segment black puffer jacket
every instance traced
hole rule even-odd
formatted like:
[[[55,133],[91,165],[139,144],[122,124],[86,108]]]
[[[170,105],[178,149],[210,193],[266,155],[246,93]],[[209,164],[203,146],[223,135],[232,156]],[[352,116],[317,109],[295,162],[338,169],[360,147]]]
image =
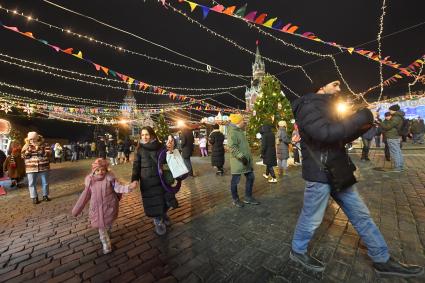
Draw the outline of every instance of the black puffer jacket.
[[[209,142],[212,146],[212,150],[211,159],[212,166],[222,167],[224,164],[224,160],[225,162],[224,156],[225,152],[223,143],[225,138],[223,134],[218,130],[213,130],[215,131],[212,131],[209,137]]]
[[[261,144],[261,154],[263,159],[263,163],[268,166],[276,166],[277,164],[276,150],[275,137],[274,133],[272,131],[272,127],[269,125],[263,125],[260,131],[261,135],[262,135]]]
[[[146,216],[151,217],[156,217],[161,216],[168,210],[167,203],[175,199],[175,195],[167,193],[162,186],[159,175],[157,166],[158,162],[158,154],[163,148],[162,144],[155,140],[156,141],[146,144],[141,144],[139,147],[133,164],[132,181],[139,181],[142,197],[142,202]]]
[[[318,161],[319,163],[324,152],[328,152],[328,159],[334,158],[343,155],[347,155],[345,148],[345,144],[354,140],[367,131],[373,125],[373,115],[370,110],[366,109],[361,110],[351,116],[341,120],[337,118],[335,108],[335,101],[333,96],[324,94],[309,94],[300,98],[293,102],[292,108],[301,136],[301,147],[303,159],[302,172],[304,180],[316,182],[328,183],[327,176],[319,166]],[[316,159],[314,160],[306,146],[310,148]]]
[[[184,132],[183,131],[181,139],[182,155],[183,158],[191,158],[189,157],[193,155],[192,154],[194,147],[194,138],[192,132],[193,131],[188,130]]]

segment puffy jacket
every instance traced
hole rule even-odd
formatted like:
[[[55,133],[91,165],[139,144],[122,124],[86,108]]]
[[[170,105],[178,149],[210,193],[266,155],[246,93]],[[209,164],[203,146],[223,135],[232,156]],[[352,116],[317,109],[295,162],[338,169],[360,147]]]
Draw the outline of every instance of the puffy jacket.
[[[224,156],[225,152],[223,143],[225,138],[223,134],[218,130],[214,130],[210,133],[209,140],[209,141],[212,146],[211,156],[211,160],[212,166],[216,166],[221,167],[224,165],[225,160]]]
[[[384,120],[381,125],[385,138],[390,139],[396,139],[400,138],[398,131],[402,126],[403,121],[404,117],[404,113],[399,111],[398,111],[393,114],[392,115],[391,119],[387,120]]]
[[[263,163],[268,166],[277,166],[276,147],[275,140],[275,136],[272,131],[272,127],[269,125],[263,125],[260,132],[262,134],[261,147],[261,154],[263,159]]]
[[[322,158],[324,153],[328,153],[328,159],[336,158],[342,155],[348,159],[345,144],[354,140],[367,131],[373,125],[373,113],[368,109],[363,109],[352,115],[343,119],[339,119],[334,111],[336,102],[333,96],[325,94],[316,94],[312,93],[304,96],[298,99],[292,104],[292,108],[299,130],[301,138],[301,147],[303,159],[302,172],[303,178],[308,181],[328,183],[328,179],[319,162]],[[310,154],[310,150],[313,155]]]
[[[251,154],[251,150],[248,143],[246,136],[245,131],[238,127],[232,124],[229,124],[228,141],[228,146],[231,153],[230,160],[231,174],[242,174],[254,171],[253,170],[253,159]],[[245,166],[242,161],[244,156],[248,162]]]

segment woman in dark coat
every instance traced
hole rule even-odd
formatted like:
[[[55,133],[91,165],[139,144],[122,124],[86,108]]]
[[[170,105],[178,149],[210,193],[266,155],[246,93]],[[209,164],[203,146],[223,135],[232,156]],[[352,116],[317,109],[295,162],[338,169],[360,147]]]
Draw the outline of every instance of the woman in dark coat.
[[[214,129],[210,134],[209,138],[209,142],[212,146],[211,162],[213,167],[214,166],[218,168],[217,169],[216,175],[220,175],[223,176],[224,172],[223,166],[225,160],[224,156],[225,152],[223,143],[225,138],[223,134],[219,131],[219,125],[214,125],[213,128]]]
[[[273,167],[277,165],[276,154],[275,136],[272,131],[272,126],[268,125],[263,125],[260,132],[262,136],[261,155],[263,162],[266,166],[266,173],[262,175],[271,183],[277,183],[276,175],[275,175]]]
[[[278,165],[279,175],[284,175],[286,170],[287,170],[287,160],[289,157],[289,151],[288,146],[290,142],[290,141],[287,134],[287,125],[285,121],[279,121],[278,124],[279,128],[276,134],[276,150]]]
[[[160,151],[164,149],[164,145],[158,141],[158,139],[154,131],[151,127],[147,126],[142,128],[141,133],[141,142],[137,148],[135,158],[133,165],[133,169],[131,181],[136,181],[140,182],[140,186],[142,197],[142,201],[144,209],[145,215],[152,218],[155,226],[155,232],[159,235],[164,235],[166,232],[166,226],[170,224],[170,220],[167,215],[167,211],[171,206],[175,207],[178,205],[174,194],[167,193],[161,184],[158,169],[158,156]],[[171,143],[166,145],[169,149],[175,146]]]

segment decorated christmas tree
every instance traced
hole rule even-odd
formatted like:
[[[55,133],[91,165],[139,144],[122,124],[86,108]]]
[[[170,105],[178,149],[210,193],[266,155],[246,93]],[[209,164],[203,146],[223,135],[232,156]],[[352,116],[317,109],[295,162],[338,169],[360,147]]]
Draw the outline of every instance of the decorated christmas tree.
[[[155,131],[158,137],[158,138],[161,142],[165,141],[170,133],[170,130],[163,114],[160,114],[158,118],[158,120],[155,126]]]
[[[288,134],[292,133],[293,125],[291,122],[293,116],[290,103],[281,90],[279,81],[274,76],[266,75],[263,79],[260,92],[256,99],[250,119],[247,128],[248,138],[251,144],[255,146],[258,140],[256,138],[256,134],[260,132],[261,127],[265,124],[271,125],[276,129],[279,121],[282,120],[286,121],[288,128]]]

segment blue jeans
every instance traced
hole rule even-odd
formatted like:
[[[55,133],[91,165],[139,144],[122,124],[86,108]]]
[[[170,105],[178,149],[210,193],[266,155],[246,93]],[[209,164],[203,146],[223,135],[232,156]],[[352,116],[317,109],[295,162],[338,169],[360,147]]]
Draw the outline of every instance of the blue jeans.
[[[304,201],[302,211],[297,223],[292,242],[292,249],[297,253],[305,254],[307,251],[308,244],[317,228],[322,222],[326,208],[328,204],[329,196],[332,195],[333,199],[338,203],[364,242],[368,249],[368,254],[373,262],[386,262],[389,258],[389,254],[387,245],[381,233],[371,217],[368,209],[360,197],[355,186],[350,187],[342,192],[330,194],[330,186],[327,184],[307,181],[304,194]]]
[[[387,139],[387,142],[389,149],[391,157],[394,161],[395,165],[395,169],[399,170],[403,169],[404,163],[404,162],[400,146],[400,139]]]
[[[246,178],[246,182],[245,195],[246,198],[251,198],[252,196],[252,190],[255,178],[255,176],[253,172],[249,172],[244,174]],[[237,186],[240,182],[241,174],[232,174],[231,185],[231,192],[233,200],[238,200],[239,198],[237,190]]]
[[[27,172],[28,183],[30,195],[31,198],[35,198],[38,196],[36,188],[37,180],[38,176],[40,176],[42,184],[42,190],[43,196],[48,196],[49,194],[48,174],[50,172],[46,171],[42,171],[44,172],[28,173]]]

